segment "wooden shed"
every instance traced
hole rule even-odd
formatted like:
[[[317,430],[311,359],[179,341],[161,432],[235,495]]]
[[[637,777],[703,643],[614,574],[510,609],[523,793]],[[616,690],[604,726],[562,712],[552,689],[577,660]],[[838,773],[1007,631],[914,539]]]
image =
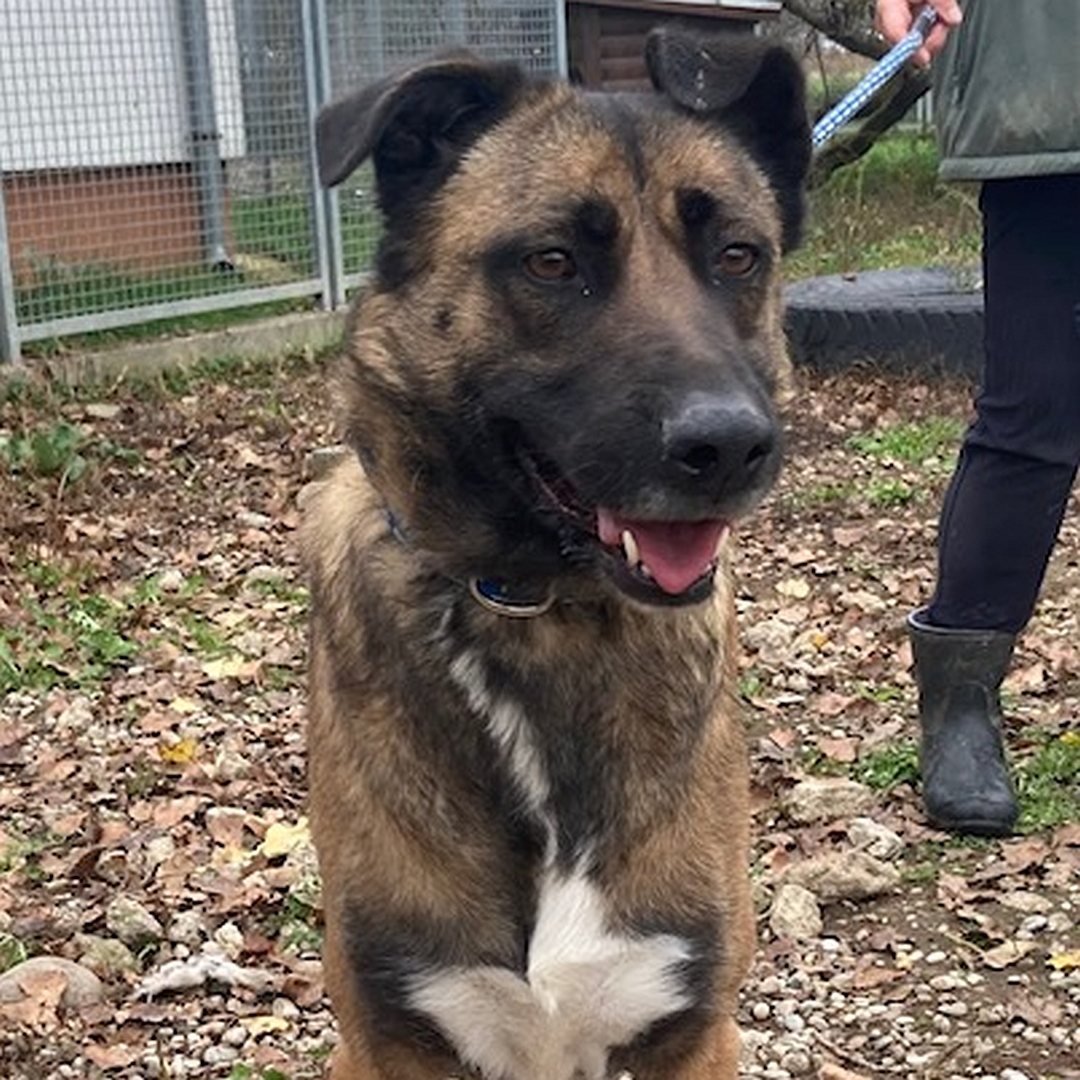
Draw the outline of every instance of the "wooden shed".
[[[591,88],[611,90],[634,90],[648,88],[649,82],[643,58],[645,36],[649,30],[668,21],[709,31],[724,29],[749,32],[761,21],[776,18],[781,10],[780,0],[638,0],[566,0],[568,59],[571,79]]]

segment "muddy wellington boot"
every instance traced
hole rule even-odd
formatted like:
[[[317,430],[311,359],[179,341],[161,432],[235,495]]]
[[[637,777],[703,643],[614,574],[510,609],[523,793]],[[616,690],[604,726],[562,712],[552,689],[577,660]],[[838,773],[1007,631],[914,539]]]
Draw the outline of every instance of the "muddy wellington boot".
[[[1001,722],[999,688],[1010,661],[1016,636],[1007,632],[938,628],[922,621],[925,608],[910,614],[908,624],[919,694],[919,717],[921,729],[920,764],[924,805],[929,818],[940,828],[959,833],[985,836],[1009,835],[1019,813],[1015,792],[1006,765],[1000,728]]]

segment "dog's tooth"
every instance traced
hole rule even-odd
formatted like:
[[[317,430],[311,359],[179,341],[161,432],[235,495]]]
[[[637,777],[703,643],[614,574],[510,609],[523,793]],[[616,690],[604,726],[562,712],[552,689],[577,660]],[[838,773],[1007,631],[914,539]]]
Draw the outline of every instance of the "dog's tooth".
[[[730,527],[726,527],[721,531],[715,551],[715,557],[719,558],[723,552],[731,533]]]
[[[631,530],[627,529],[622,532],[621,537],[624,552],[627,563],[631,569],[636,569],[640,561],[640,551],[636,540]]]

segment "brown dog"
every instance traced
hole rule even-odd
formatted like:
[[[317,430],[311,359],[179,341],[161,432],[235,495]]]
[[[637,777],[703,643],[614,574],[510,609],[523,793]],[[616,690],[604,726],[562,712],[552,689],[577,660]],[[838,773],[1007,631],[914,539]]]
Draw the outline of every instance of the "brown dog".
[[[344,432],[358,459],[340,466],[310,507],[304,542],[312,580],[310,774],[313,823],[325,886],[325,974],[342,1032],[334,1080],[431,1080],[470,1075],[492,1080],[604,1080],[626,1070],[639,1080],[731,1080],[737,1069],[736,994],[752,953],[746,764],[735,709],[732,594],[720,552],[731,523],[755,504],[776,475],[781,444],[771,400],[786,371],[777,275],[781,252],[797,237],[810,142],[799,71],[789,54],[751,38],[705,41],[672,31],[649,38],[653,94],[593,95],[454,53],[379,83],[323,112],[317,134],[323,179],[333,185],[371,156],[386,229],[373,281],[354,311],[344,378]]]

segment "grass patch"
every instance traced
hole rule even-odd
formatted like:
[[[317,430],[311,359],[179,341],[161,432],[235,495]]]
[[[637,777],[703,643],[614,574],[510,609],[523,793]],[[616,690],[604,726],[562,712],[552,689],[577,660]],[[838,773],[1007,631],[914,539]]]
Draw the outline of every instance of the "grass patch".
[[[75,483],[85,475],[92,461],[116,460],[130,465],[140,459],[138,451],[123,447],[107,439],[90,439],[84,430],[62,419],[49,425],[0,435],[0,465],[10,472],[41,478],[56,478],[63,488]]]
[[[24,619],[16,626],[0,628],[0,691],[20,690],[46,690],[59,685],[73,685],[86,688],[100,684],[113,670],[127,663],[139,653],[142,646],[134,631],[142,612],[107,595],[95,593],[82,594],[70,588],[58,596],[25,598],[23,604]]]
[[[156,578],[142,579],[114,593],[95,589],[86,570],[74,563],[28,561],[17,569],[24,586],[21,598],[22,617],[16,624],[0,626],[0,693],[14,690],[43,691],[62,685],[90,689],[98,686],[115,671],[128,665],[143,649],[157,641],[156,616],[161,600]]]
[[[836,172],[810,194],[808,224],[803,245],[786,260],[789,278],[925,265],[968,266],[979,262],[981,242],[981,222],[974,189],[945,184],[938,179],[936,146],[932,136],[902,132],[883,137],[862,159]]]
[[[765,687],[761,674],[752,669],[744,672],[739,679],[739,693],[744,702],[753,703],[763,692]]]
[[[902,507],[912,502],[916,495],[915,489],[909,484],[899,479],[887,477],[870,481],[866,486],[864,492],[867,502],[873,507],[885,509]]]
[[[886,792],[902,784],[917,784],[919,778],[917,742],[910,739],[900,739],[885,744],[872,751],[861,756],[853,764],[846,764],[828,756],[815,747],[808,746],[800,753],[800,762],[807,771],[817,775],[834,776],[843,776],[856,781],[875,791]],[[879,697],[864,691],[861,695],[870,697],[874,700],[892,700],[892,696]]]
[[[1018,827],[1021,832],[1032,832],[1055,828],[1066,823],[1080,821],[1080,731],[1068,731],[1042,743],[1029,755],[1018,762],[1016,768],[1016,781],[1021,810]]]
[[[901,784],[914,784],[919,778],[917,744],[912,740],[904,739],[889,743],[859,759],[852,767],[851,772],[854,779],[877,791],[887,791]]]
[[[193,573],[176,593],[163,594],[158,577],[149,576],[106,592],[93,585],[89,572],[77,565],[29,561],[18,568],[23,587],[20,603],[23,615],[17,623],[0,627],[0,693],[16,690],[35,692],[61,686],[94,689],[163,642],[170,642],[201,661],[222,659],[235,653],[230,640],[236,628],[225,625],[192,606],[207,586],[204,576]],[[269,665],[264,673],[269,687],[291,687],[303,675],[289,665]],[[305,594],[298,588],[289,594],[299,602]]]
[[[821,483],[813,486],[803,492],[803,496],[807,501],[809,505],[824,506],[835,506],[848,500],[853,495],[853,489],[851,484]]]
[[[853,766],[841,762],[826,754],[817,747],[812,745],[806,745],[801,748],[798,757],[801,768],[808,773],[816,776],[835,777],[850,777]]]
[[[899,687],[889,684],[877,685],[873,686],[865,684],[858,686],[857,692],[860,697],[878,704],[886,704],[898,701],[903,697],[903,692]]]
[[[875,431],[855,434],[846,439],[849,447],[871,458],[920,465],[932,460],[939,461],[948,458],[949,465],[964,430],[964,422],[956,417],[934,416],[918,422],[901,424]]]
[[[56,338],[48,338],[24,342],[21,347],[22,354],[27,360],[52,358],[71,353],[105,349],[123,344],[164,339],[172,337],[212,332],[281,315],[314,310],[318,301],[313,297],[274,301],[262,304],[226,308],[202,313],[136,323],[121,327]]]
[[[57,842],[57,838],[48,832],[25,836],[9,832],[6,838],[6,842],[0,849],[0,874],[18,874],[30,881],[39,881],[45,878],[40,866],[40,856]]]
[[[292,952],[310,952],[319,951],[322,946],[322,938],[317,911],[314,905],[301,896],[290,894],[285,899],[280,910],[267,919],[266,928],[269,934],[277,937],[285,950]]]
[[[226,1080],[291,1080],[290,1076],[273,1067],[260,1068],[242,1063],[236,1063],[231,1068]]]
[[[228,655],[231,651],[228,633],[213,621],[194,611],[181,612],[179,623],[181,631],[179,644],[192,648],[193,652],[205,659],[215,659]]]
[[[906,853],[901,869],[901,878],[904,883],[914,885],[930,884],[936,881],[943,872],[963,877],[970,873],[972,868],[972,858],[976,859],[993,849],[996,841],[987,838],[959,835],[951,835],[941,840],[928,840],[917,844]]]

